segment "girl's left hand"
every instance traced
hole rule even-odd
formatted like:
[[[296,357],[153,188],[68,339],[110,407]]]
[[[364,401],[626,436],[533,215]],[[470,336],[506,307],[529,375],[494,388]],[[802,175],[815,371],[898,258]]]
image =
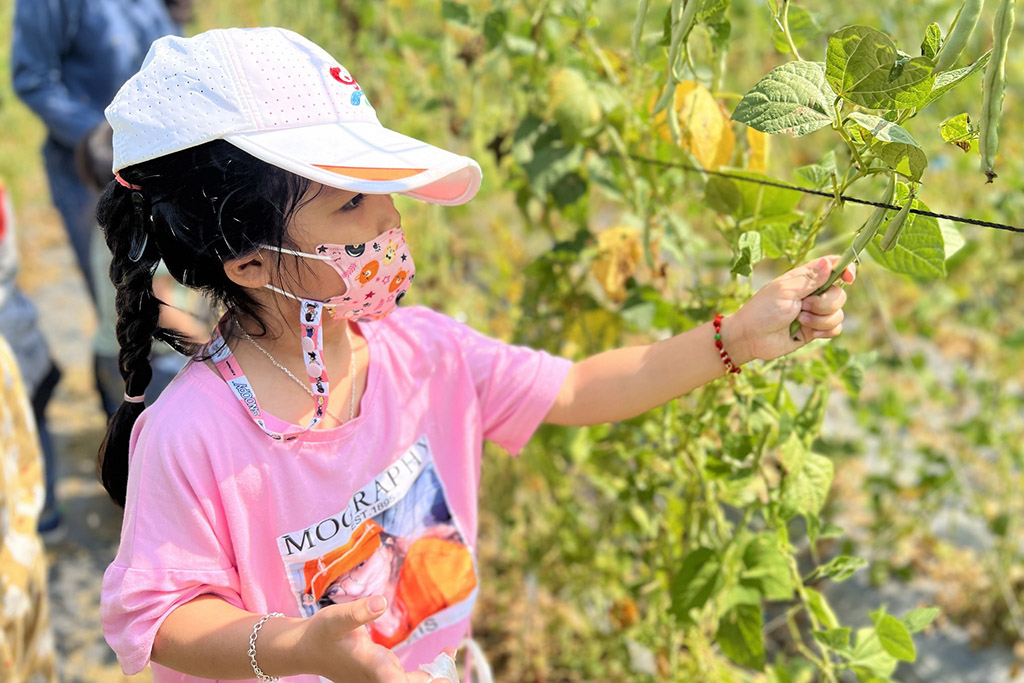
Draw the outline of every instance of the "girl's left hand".
[[[821,295],[811,296],[828,278],[839,257],[831,255],[794,269],[777,278],[765,286],[723,323],[723,341],[733,360],[739,364],[754,359],[770,360],[792,352],[814,339],[835,337],[841,333],[844,316],[842,309],[847,296],[843,289],[834,285]],[[852,264],[842,273],[841,280],[851,284],[855,278],[855,270]],[[790,335],[789,328],[795,318],[801,322],[796,340]]]

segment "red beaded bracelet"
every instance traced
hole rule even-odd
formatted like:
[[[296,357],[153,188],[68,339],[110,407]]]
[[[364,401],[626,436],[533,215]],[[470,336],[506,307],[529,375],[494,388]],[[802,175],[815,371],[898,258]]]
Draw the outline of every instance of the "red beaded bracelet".
[[[717,314],[713,322],[715,332],[714,337],[714,343],[724,364],[725,364],[728,373],[739,374],[742,369],[732,361],[728,353],[724,348],[721,335],[721,326],[723,318],[723,314]]]

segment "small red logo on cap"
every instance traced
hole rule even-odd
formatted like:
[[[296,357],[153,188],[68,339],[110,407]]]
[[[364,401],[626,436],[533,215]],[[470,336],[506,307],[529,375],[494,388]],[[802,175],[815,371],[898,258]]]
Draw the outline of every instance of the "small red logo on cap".
[[[348,74],[343,74],[340,67],[331,67],[329,71],[332,77],[339,82],[346,85],[350,85],[359,90],[359,87],[354,78],[353,78]]]

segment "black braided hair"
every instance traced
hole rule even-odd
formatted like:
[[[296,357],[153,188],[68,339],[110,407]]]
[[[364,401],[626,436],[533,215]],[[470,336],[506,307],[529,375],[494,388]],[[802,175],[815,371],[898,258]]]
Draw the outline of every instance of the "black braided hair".
[[[119,366],[128,396],[142,396],[153,377],[149,359],[153,339],[161,339],[183,354],[195,356],[202,350],[179,334],[158,325],[161,301],[153,293],[153,275],[161,259],[177,282],[200,291],[225,308],[243,313],[264,328],[262,307],[224,273],[223,262],[250,254],[261,244],[280,246],[286,243],[285,229],[311,182],[263,162],[224,141],[218,140],[122,169],[121,178],[143,189],[135,190],[111,181],[106,188],[97,206],[97,216],[113,256],[109,275],[116,288],[117,338],[120,345]],[[111,419],[98,455],[100,480],[114,501],[124,507],[128,475],[128,447],[132,428],[145,405],[124,401]]]

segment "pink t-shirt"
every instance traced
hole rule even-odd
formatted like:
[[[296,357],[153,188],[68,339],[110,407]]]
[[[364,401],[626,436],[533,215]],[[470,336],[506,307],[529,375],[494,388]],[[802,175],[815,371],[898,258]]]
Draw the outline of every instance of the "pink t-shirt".
[[[401,308],[383,321],[361,325],[370,356],[367,384],[357,418],[337,428],[310,431],[293,443],[275,442],[257,426],[221,378],[204,363],[192,363],[139,418],[132,436],[126,511],[118,555],[105,573],[102,594],[102,627],[126,674],[135,674],[147,665],[157,629],[173,608],[208,592],[253,613],[282,612],[289,616],[309,616],[323,605],[382,593],[389,598],[389,611],[371,627],[373,639],[394,649],[408,670],[434,659],[445,646],[457,646],[466,634],[478,586],[475,555],[478,483],[483,439],[490,439],[514,454],[520,450],[549,410],[568,372],[570,361],[496,341],[427,308]],[[152,664],[155,683],[200,680]],[[288,425],[265,414],[270,430],[285,431]],[[281,680],[315,683],[317,676],[296,676]]]

